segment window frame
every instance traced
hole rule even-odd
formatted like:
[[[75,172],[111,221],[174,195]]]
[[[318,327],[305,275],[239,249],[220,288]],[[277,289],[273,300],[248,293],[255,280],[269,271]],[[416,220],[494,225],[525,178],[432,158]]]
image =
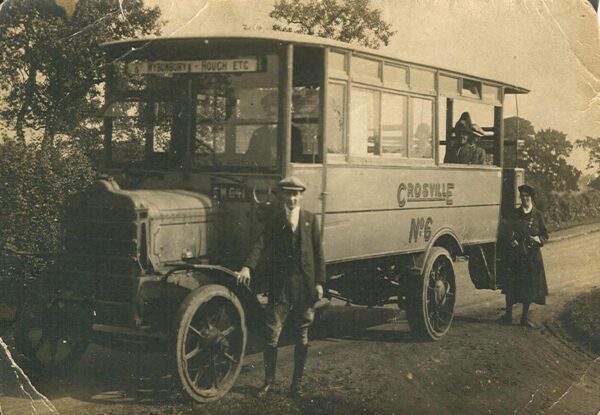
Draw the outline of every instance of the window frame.
[[[437,152],[436,147],[436,131],[435,133],[436,128],[435,124],[436,112],[435,106],[436,98],[434,97],[411,95],[409,97],[408,110],[409,108],[408,121],[407,150],[407,158],[414,160],[431,160],[435,161]],[[431,102],[431,144],[432,150],[431,157],[412,157],[410,149],[412,144],[413,134],[413,113],[414,107],[412,103],[414,99],[419,99]]]

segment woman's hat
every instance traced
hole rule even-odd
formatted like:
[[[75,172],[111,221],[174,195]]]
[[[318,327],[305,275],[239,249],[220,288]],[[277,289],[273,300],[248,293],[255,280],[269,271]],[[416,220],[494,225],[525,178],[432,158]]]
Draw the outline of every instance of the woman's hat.
[[[483,137],[485,134],[484,130],[478,125],[474,123],[473,123],[471,127],[471,130],[472,134],[478,137]]]
[[[518,191],[521,193],[530,194],[528,195],[533,196],[535,195],[535,191],[533,187],[532,187],[528,185],[524,184],[518,187]]]

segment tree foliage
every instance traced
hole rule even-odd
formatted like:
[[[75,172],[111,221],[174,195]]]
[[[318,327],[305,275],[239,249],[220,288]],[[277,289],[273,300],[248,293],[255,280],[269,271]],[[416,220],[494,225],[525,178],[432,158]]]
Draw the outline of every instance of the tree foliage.
[[[395,34],[390,25],[383,20],[380,11],[372,7],[371,0],[278,0],[270,13],[271,17],[281,22],[273,25],[274,30],[284,31],[312,35],[348,42],[355,42],[364,46],[377,49],[383,44],[388,45],[390,38]]]
[[[105,68],[100,44],[110,40],[158,33],[160,13],[159,8],[146,8],[142,0],[79,0],[69,16],[52,0],[8,0],[3,3],[0,12],[0,131],[5,131],[0,137],[0,247],[39,252],[54,252],[60,250],[60,224],[63,214],[63,204],[68,195],[80,191],[90,183],[95,174],[94,167],[85,151],[99,146],[101,142],[100,115]],[[40,275],[49,264],[45,259],[24,261],[23,268],[16,267],[14,261],[0,250],[0,291],[12,295],[10,290],[5,290],[5,281],[20,281],[23,277]]]
[[[588,136],[584,139],[580,139],[576,141],[576,146],[580,147],[588,152],[588,161],[587,168],[591,169],[594,168],[596,169],[594,176],[589,182],[588,185],[592,188],[596,190],[600,190],[600,137],[592,137]]]
[[[64,9],[57,6],[53,0],[11,0],[4,3],[0,11],[0,90],[4,101],[0,109],[0,120],[15,131],[16,136],[23,145],[27,131],[38,131],[43,138],[44,145],[52,144],[56,135],[72,137],[83,127],[87,126],[98,113],[101,105],[102,91],[100,86],[104,80],[104,69],[102,51],[99,45],[104,42],[123,38],[159,33],[159,8],[146,8],[141,0],[79,0],[71,16],[67,16]]]
[[[532,123],[524,118],[516,117],[509,117],[504,120],[504,134],[506,139],[510,141],[518,140],[518,167],[524,168],[526,181],[539,189],[543,193],[578,190],[578,181],[582,171],[567,163],[567,159],[573,148],[573,144],[568,141],[565,133],[552,129],[547,129],[536,131]]]
[[[60,226],[64,213],[63,205],[68,195],[81,190],[91,182],[95,174],[91,162],[76,146],[66,141],[42,147],[40,142],[22,144],[10,139],[0,140],[0,219],[0,248],[10,248],[20,250],[46,253],[59,251],[61,247],[60,234]],[[0,292],[7,294],[9,300],[17,300],[18,296],[10,297],[20,291],[13,291],[26,278],[39,276],[46,268],[52,257],[28,257],[22,262],[15,262],[11,256],[7,257],[0,251]]]
[[[514,117],[509,117],[504,120],[504,135],[506,139],[523,141],[533,139],[535,135],[535,131],[534,127],[530,121],[520,117],[512,116]]]
[[[567,139],[566,134],[550,128],[538,131],[533,138],[529,137],[525,139],[523,147],[520,155],[519,166],[526,170],[526,177],[529,176],[532,182],[538,186],[542,191],[573,191],[578,190],[577,182],[582,173],[575,167],[567,163],[567,159],[573,149],[573,145]]]

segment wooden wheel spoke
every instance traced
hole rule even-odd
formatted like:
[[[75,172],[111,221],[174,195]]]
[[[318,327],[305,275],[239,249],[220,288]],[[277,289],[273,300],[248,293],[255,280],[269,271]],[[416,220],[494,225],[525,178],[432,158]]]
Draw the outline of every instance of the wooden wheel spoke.
[[[219,388],[220,377],[220,373],[219,366],[216,360],[216,358],[213,358],[212,362],[213,380],[212,378],[214,388]]]
[[[222,331],[221,330],[221,335],[225,337],[226,337],[232,333],[236,330],[236,328],[235,326],[231,326],[226,329]]]
[[[233,355],[232,355],[227,352],[223,352],[223,354],[231,363],[235,364],[239,363],[238,362]]]
[[[184,355],[184,359],[187,361],[193,358],[202,353],[205,349],[206,348],[201,348],[200,346],[196,346],[193,350],[189,352]]]
[[[446,324],[450,321],[451,313],[450,313],[446,310],[440,310],[441,312],[437,315],[439,320],[440,320]],[[449,318],[446,318],[442,317],[442,313],[443,314]]]
[[[191,331],[200,337],[204,338],[204,336],[201,331],[197,329],[192,325],[190,323],[189,328],[190,332]]]
[[[198,384],[199,379],[200,377],[200,373],[201,373],[199,369],[197,369],[196,372],[196,374],[193,380],[193,384],[197,386]]]
[[[217,326],[223,316],[224,308],[221,304],[216,304],[211,306],[207,312],[207,320],[208,324],[212,327]]]
[[[439,319],[436,312],[434,312],[430,314],[430,321],[434,329],[437,330],[439,326],[438,327],[438,323]]]

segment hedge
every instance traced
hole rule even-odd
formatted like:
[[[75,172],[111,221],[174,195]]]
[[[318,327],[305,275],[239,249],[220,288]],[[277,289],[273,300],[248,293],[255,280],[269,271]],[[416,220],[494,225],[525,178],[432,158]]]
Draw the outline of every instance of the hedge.
[[[44,252],[56,252],[61,250],[60,226],[64,213],[63,207],[66,197],[85,188],[93,179],[96,174],[89,159],[69,143],[60,143],[44,148],[38,143],[19,144],[12,139],[0,140],[0,248],[8,248],[25,251]],[[0,300],[18,301],[6,287],[20,286],[25,279],[39,275],[47,268],[48,258],[28,258],[24,261],[17,261],[3,250],[0,259]]]
[[[549,230],[555,230],[559,228],[576,224],[600,221],[600,191],[590,190],[585,192],[579,193],[563,192],[565,193],[553,193],[543,196],[537,196],[536,204],[543,212]]]

